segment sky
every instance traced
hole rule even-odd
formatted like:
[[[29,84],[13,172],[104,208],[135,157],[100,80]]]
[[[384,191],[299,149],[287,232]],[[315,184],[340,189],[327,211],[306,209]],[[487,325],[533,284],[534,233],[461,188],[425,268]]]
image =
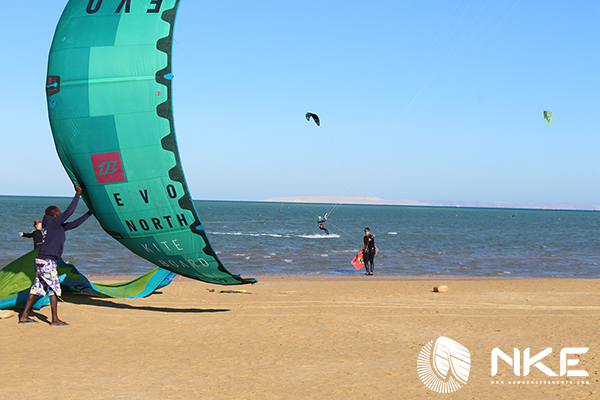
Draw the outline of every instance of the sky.
[[[173,98],[176,133],[186,179],[194,200],[253,200],[297,196],[357,196],[424,201],[436,200],[574,203],[600,204],[600,1],[453,0],[449,1],[239,1],[209,1],[181,0],[174,33],[173,60]],[[56,25],[66,0],[3,2],[2,49],[4,54],[0,69],[3,80],[0,101],[4,146],[0,146],[0,195],[71,196],[74,191],[56,153],[48,121],[44,88],[48,53]],[[320,115],[321,127],[304,118],[306,111]],[[543,110],[554,113],[550,126],[543,121]]]

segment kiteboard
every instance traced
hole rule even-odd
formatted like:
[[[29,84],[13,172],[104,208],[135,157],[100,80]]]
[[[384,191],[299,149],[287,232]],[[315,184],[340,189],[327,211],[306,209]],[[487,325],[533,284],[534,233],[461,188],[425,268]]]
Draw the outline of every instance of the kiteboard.
[[[364,267],[364,258],[363,260],[364,253],[362,249],[353,259],[350,263],[358,270],[359,270]],[[375,246],[375,254],[377,254],[378,250],[377,246],[376,248]]]

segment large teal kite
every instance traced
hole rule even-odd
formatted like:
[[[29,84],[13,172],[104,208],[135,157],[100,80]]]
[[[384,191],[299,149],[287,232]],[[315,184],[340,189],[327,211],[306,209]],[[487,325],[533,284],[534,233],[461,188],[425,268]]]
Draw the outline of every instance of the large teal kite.
[[[58,155],[69,177],[84,187],[83,199],[107,233],[135,253],[164,269],[192,278],[211,283],[227,285],[253,283],[257,281],[230,274],[224,267],[211,246],[194,205],[185,180],[178,151],[173,120],[171,55],[173,28],[179,0],[69,0],[56,29],[49,56],[46,87],[49,118]]]

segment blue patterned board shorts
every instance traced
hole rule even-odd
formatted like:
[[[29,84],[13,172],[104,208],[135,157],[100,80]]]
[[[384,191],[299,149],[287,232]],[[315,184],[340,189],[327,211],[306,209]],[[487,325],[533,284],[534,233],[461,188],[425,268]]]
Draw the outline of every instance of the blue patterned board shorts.
[[[29,293],[41,296],[46,295],[47,290],[52,297],[52,295],[61,296],[61,289],[60,282],[58,277],[56,261],[49,259],[39,259],[35,258],[36,270],[36,277]]]

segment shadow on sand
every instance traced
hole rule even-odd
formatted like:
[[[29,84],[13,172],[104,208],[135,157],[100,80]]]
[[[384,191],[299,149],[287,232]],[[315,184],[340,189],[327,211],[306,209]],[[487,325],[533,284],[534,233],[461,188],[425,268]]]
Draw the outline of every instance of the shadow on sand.
[[[168,313],[206,313],[227,312],[232,311],[229,309],[212,309],[190,308],[155,307],[153,306],[137,306],[129,304],[119,303],[114,302],[107,298],[100,298],[82,294],[68,293],[64,293],[61,298],[68,303],[101,307],[105,307],[117,309],[122,309],[139,310]],[[160,292],[156,292],[152,295],[160,294]]]

